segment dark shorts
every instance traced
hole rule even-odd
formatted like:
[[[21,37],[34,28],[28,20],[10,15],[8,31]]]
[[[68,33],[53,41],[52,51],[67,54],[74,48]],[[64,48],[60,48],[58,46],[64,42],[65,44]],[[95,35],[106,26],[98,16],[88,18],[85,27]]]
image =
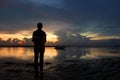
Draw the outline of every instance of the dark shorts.
[[[45,50],[45,45],[37,46],[35,44],[34,48],[34,52],[38,54],[38,53],[42,53],[43,54]]]

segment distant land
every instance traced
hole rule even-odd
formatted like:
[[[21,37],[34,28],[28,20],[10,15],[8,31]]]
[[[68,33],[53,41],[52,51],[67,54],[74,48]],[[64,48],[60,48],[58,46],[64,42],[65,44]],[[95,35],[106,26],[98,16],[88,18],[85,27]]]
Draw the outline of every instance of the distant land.
[[[69,47],[73,46],[84,47],[120,47],[120,39],[111,39],[107,40],[92,40],[84,41],[77,43],[65,44],[64,42],[63,44],[58,42],[59,43],[52,43],[50,44],[46,43],[46,47],[50,47],[63,46]],[[18,44],[17,42],[15,43],[11,43],[7,41],[8,42],[3,41],[5,42],[0,42],[0,47],[33,47],[33,43],[31,41],[30,45],[29,43],[25,44],[26,43],[22,44]]]
[[[93,40],[82,42],[77,43],[73,44],[74,43],[70,44],[61,44],[63,43],[59,44],[55,44],[47,45],[46,43],[46,47],[50,47],[63,46],[69,47],[72,46],[85,47],[120,47],[120,39],[111,39],[109,40]],[[9,44],[5,43],[7,44],[0,44],[0,47],[33,47],[33,44]]]

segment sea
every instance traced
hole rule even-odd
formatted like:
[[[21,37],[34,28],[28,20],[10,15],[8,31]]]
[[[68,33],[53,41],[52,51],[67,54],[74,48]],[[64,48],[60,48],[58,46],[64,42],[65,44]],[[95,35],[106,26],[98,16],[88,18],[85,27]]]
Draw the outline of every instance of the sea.
[[[52,62],[59,63],[63,62],[67,60],[75,60],[75,61],[83,59],[87,60],[94,59],[108,58],[113,57],[120,57],[120,47],[65,47],[65,49],[55,49],[55,47],[46,47],[45,49],[44,58],[45,62]],[[0,61],[4,62],[5,60],[5,62],[8,61],[13,61],[28,62],[33,62],[34,58],[34,48],[32,47],[0,47]]]

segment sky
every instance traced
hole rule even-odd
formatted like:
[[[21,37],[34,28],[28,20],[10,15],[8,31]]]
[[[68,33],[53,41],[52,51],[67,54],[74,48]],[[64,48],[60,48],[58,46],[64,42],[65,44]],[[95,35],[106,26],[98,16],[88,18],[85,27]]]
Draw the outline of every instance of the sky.
[[[32,33],[35,29],[36,31],[36,26],[38,22],[42,22],[44,26],[43,30],[47,33],[47,41],[49,42],[53,42],[60,41],[60,43],[65,42],[80,42],[88,40],[96,40],[115,39],[120,39],[120,4],[119,6],[120,0],[0,0],[0,37],[2,40],[6,40],[10,38],[16,38],[22,40],[24,39],[22,38],[28,38],[28,39],[32,37]]]

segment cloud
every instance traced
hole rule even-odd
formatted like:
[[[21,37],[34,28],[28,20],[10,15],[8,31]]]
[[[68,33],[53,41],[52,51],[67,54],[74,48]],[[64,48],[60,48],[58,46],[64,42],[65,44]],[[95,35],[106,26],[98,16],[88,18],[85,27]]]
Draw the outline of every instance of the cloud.
[[[54,9],[54,8],[50,11],[52,11],[51,15],[49,15],[47,16],[49,20],[53,20],[61,22],[64,22],[70,25],[66,27],[68,28],[67,29],[71,31],[79,33],[83,33],[87,32],[96,33],[103,36],[120,36],[119,32],[120,30],[119,25],[120,27],[120,22],[119,24],[120,18],[120,13],[119,8],[120,10],[120,5],[118,3],[120,2],[117,0],[112,0],[106,1],[108,0],[102,1],[104,0],[99,1],[91,0],[67,0],[63,1],[64,5],[63,3],[64,8],[58,9]]]
[[[0,32],[13,33],[24,30],[32,30],[34,25],[35,27],[38,22],[43,22],[45,26],[45,30],[49,32],[53,32],[58,36],[60,37],[59,33],[58,35],[57,33],[61,32],[59,31],[64,31],[78,34],[87,32],[99,34],[101,36],[120,36],[119,32],[120,30],[119,25],[120,27],[120,22],[119,24],[120,18],[120,4],[119,6],[120,1],[118,0],[75,0],[50,0],[52,1],[46,0],[40,0],[42,1],[36,0],[0,0],[0,11],[1,9],[0,18]],[[72,38],[74,36],[70,36],[72,40]]]
[[[91,39],[87,38],[86,37],[74,32],[75,33],[62,31],[57,31],[55,34],[59,36],[58,38],[58,42],[55,43],[58,45],[84,45],[82,44],[86,45],[85,44],[90,42],[90,40]]]

